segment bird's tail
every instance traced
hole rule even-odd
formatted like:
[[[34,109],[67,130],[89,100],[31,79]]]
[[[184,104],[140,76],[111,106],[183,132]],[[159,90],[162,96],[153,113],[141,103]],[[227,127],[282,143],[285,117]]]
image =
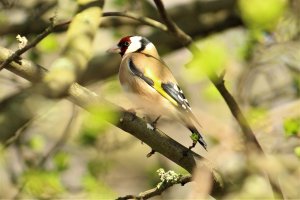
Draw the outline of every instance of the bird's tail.
[[[207,145],[199,131],[197,130],[195,126],[188,126],[188,128],[192,133],[191,137],[194,143],[195,142],[199,142],[207,152]]]

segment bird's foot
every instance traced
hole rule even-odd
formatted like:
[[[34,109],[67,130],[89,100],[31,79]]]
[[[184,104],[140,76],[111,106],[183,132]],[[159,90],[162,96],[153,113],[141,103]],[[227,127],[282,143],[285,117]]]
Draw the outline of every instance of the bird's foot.
[[[157,124],[161,116],[160,114],[151,124],[151,125],[154,129],[155,131],[157,128]]]
[[[148,158],[152,156],[154,154],[155,154],[156,151],[152,149],[146,156]]]

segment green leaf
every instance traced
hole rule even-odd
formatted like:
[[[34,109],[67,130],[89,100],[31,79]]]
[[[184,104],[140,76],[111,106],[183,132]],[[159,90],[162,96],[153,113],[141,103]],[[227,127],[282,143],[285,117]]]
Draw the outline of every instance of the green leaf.
[[[34,197],[39,198],[56,198],[66,190],[64,188],[60,181],[59,174],[47,171],[31,170],[26,172],[22,176],[21,180],[22,186],[24,183],[24,191],[28,194]]]
[[[288,137],[298,135],[300,135],[300,116],[299,118],[295,118],[285,119],[284,123],[283,127],[284,126],[285,135]]]
[[[226,63],[228,58],[227,54],[227,50],[225,46],[221,40],[213,37],[205,40],[200,43],[199,46],[200,51],[192,49],[191,49],[193,56],[192,60],[187,64],[187,73],[188,73],[187,77],[191,78],[191,80],[198,81],[205,77],[213,72],[216,73],[222,69]]]
[[[192,133],[192,135],[190,137],[194,142],[199,140],[199,135],[195,133]]]
[[[47,53],[49,53],[57,51],[59,47],[59,44],[55,35],[54,34],[50,34],[39,43],[38,43],[36,47],[39,51]]]
[[[253,29],[266,30],[268,30],[273,29],[283,14],[287,6],[287,0],[239,0],[238,6],[241,13],[242,18],[249,27]]]
[[[53,158],[53,161],[55,165],[57,170],[59,171],[63,171],[67,169],[69,167],[70,161],[70,156],[65,152],[61,152],[57,153]]]
[[[29,147],[33,150],[37,152],[42,152],[44,150],[45,144],[44,138],[40,135],[34,135],[29,141]]]

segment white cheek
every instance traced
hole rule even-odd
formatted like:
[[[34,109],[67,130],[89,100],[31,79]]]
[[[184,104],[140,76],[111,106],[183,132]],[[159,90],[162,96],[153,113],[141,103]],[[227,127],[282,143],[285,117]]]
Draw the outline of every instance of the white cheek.
[[[131,43],[126,51],[126,53],[131,53],[136,51],[141,48],[141,43],[137,42],[132,42],[134,43]]]

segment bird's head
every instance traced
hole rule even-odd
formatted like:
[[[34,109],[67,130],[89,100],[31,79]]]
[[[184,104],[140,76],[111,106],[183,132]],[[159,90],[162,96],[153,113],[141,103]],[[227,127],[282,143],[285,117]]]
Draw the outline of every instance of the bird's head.
[[[126,36],[121,39],[117,45],[109,49],[108,52],[113,53],[118,53],[122,56],[123,56],[129,53],[138,52],[146,53],[151,55],[153,53],[157,54],[156,48],[155,47],[147,38],[140,36]]]

